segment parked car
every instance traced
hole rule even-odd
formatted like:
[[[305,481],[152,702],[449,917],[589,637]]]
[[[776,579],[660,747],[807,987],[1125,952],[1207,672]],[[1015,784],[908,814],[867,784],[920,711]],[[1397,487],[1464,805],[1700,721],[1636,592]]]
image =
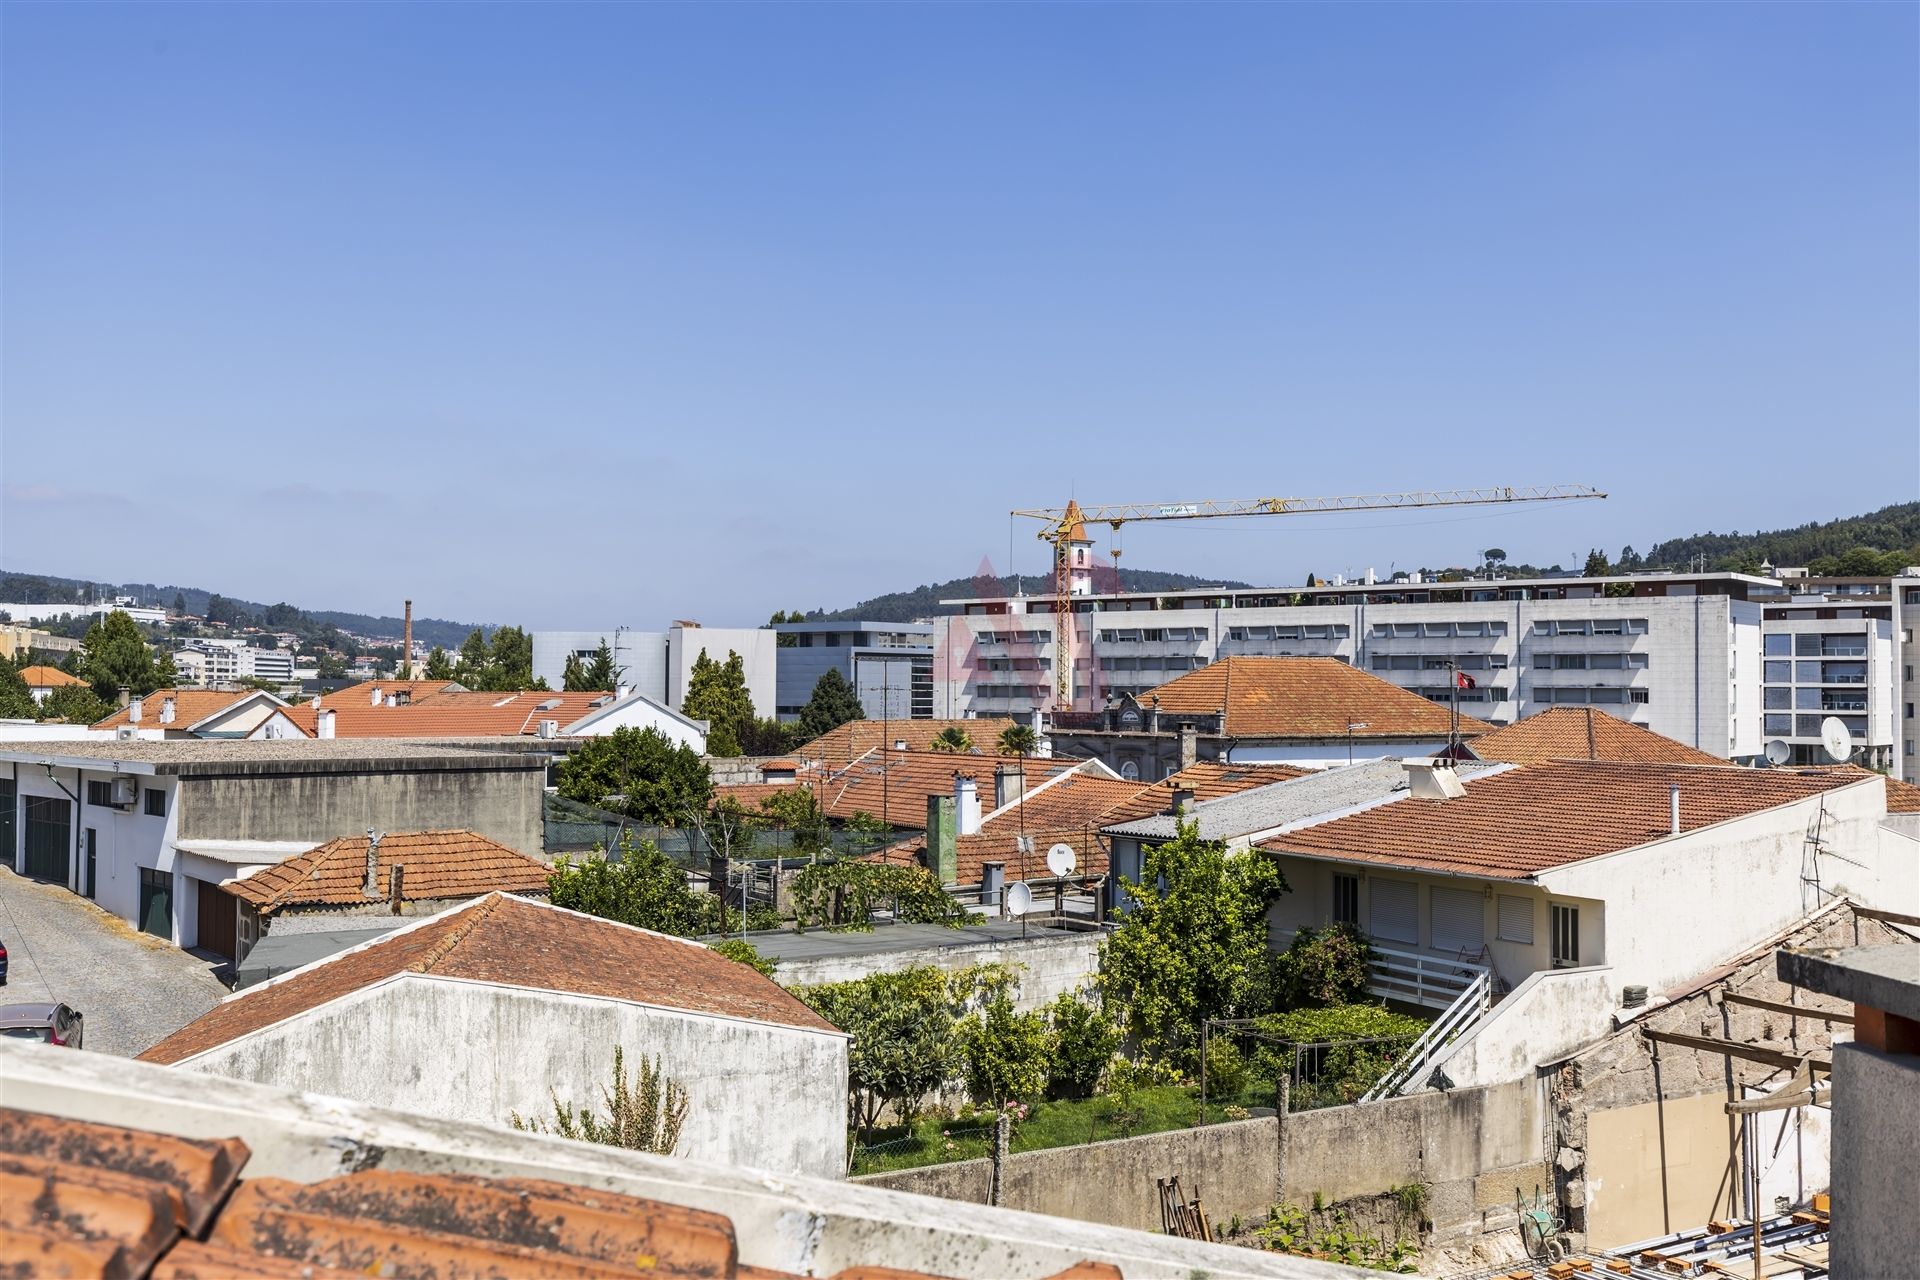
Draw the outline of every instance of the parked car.
[[[63,1003],[25,1003],[0,1006],[0,1037],[39,1041],[51,1045],[78,1048],[82,1047],[84,1032],[84,1015]]]
[[[0,942],[0,986],[4,986],[7,980],[8,966],[8,954],[4,944]]]

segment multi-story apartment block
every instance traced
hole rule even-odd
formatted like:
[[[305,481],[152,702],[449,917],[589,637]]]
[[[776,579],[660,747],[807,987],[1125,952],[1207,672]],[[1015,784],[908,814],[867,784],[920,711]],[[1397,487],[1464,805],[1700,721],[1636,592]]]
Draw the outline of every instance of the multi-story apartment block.
[[[837,669],[854,686],[869,720],[928,719],[934,717],[934,627],[928,624],[848,621],[784,623],[773,628],[779,638],[776,653],[776,713],[782,721],[795,721],[810,698],[816,682],[830,669]]]
[[[185,643],[173,656],[180,687],[205,688],[226,688],[246,680],[258,680],[288,685],[294,678],[294,654],[287,650],[262,648],[238,639],[200,638]]]
[[[622,626],[592,631],[532,632],[532,674],[545,680],[551,689],[562,689],[566,659],[572,655],[588,661],[603,641],[610,646],[620,685],[676,710],[683,704],[693,667],[703,653],[714,661],[725,662],[733,652],[741,655],[747,688],[757,714],[766,715],[775,700],[775,633],[769,628],[708,628],[695,621],[676,621],[666,631],[640,631]]]

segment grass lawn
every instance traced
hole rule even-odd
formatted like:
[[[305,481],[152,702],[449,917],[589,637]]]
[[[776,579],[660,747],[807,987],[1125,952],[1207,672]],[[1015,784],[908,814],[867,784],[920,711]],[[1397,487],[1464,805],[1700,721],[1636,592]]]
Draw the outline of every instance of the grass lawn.
[[[903,1126],[877,1129],[856,1153],[851,1173],[858,1175],[987,1157],[991,1143],[994,1114],[984,1109],[976,1115],[946,1120],[922,1119],[910,1130]],[[1011,1151],[1018,1152],[1073,1145],[1125,1136],[1114,1118],[1119,1108],[1110,1096],[1070,1102],[1039,1103],[1026,1121],[1015,1125],[1010,1141]],[[1198,1118],[1197,1088],[1169,1086],[1137,1091],[1133,1102],[1139,1117],[1129,1132],[1134,1136],[1192,1126]],[[1212,1108],[1214,1121],[1220,1119],[1217,1109]]]

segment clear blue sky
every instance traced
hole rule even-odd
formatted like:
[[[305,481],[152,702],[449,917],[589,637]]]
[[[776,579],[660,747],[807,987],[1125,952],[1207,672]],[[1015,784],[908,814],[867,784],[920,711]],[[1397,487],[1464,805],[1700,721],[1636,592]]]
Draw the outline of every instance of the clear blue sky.
[[[1518,514],[1131,528],[1127,563],[1260,581],[1465,561],[1490,544],[1541,563],[1697,531],[1759,528],[1852,513],[1920,495],[1920,36],[1914,5],[898,6],[12,5],[1,15],[4,365],[0,562],[10,569],[202,585],[245,597],[344,608],[555,625],[761,622],[771,608],[825,606],[1007,563],[1010,506],[1574,481],[1611,490],[1612,501]],[[1039,571],[1044,549],[1021,528],[1014,567]]]

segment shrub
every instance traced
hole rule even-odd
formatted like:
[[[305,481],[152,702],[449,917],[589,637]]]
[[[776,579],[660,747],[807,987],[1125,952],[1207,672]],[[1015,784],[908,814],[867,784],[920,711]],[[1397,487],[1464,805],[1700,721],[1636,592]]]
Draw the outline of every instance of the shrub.
[[[1054,1047],[1044,1014],[1016,1012],[1011,996],[1003,989],[992,994],[978,1012],[959,1025],[958,1046],[968,1091],[976,1100],[1000,1106],[1008,1102],[1035,1099],[1046,1089]]]
[[[944,891],[937,876],[921,867],[847,859],[815,862],[799,872],[791,887],[797,929],[819,926],[850,930],[870,930],[873,909],[884,900],[891,903],[900,921],[910,923],[936,923],[955,928],[974,919],[967,910]]]
[[[600,1089],[606,1108],[605,1118],[596,1117],[585,1105],[576,1109],[552,1092],[553,1122],[524,1118],[517,1113],[508,1114],[513,1129],[665,1155],[675,1151],[689,1106],[688,1091],[677,1081],[663,1076],[657,1059],[650,1063],[643,1059],[631,1079],[625,1071],[623,1048],[614,1047],[612,1089]]]
[[[740,939],[726,939],[708,944],[711,949],[733,961],[749,966],[765,976],[772,978],[778,963],[777,959],[764,956],[750,943]]]
[[[1365,935],[1353,924],[1341,923],[1322,931],[1307,927],[1300,928],[1286,951],[1274,959],[1274,1007],[1281,1009],[1349,1005],[1364,998],[1368,981],[1368,967],[1372,952]]]
[[[1050,1097],[1069,1099],[1087,1098],[1094,1094],[1120,1041],[1120,1029],[1105,1011],[1064,992],[1049,1009],[1053,1035],[1053,1053],[1047,1089]]]
[[[1262,1042],[1253,1055],[1252,1074],[1271,1084],[1291,1075],[1295,1061],[1293,1045],[1326,1045],[1301,1058],[1303,1093],[1296,1092],[1294,1106],[1354,1100],[1383,1075],[1406,1044],[1425,1030],[1427,1023],[1419,1018],[1395,1013],[1379,1005],[1356,1004],[1314,1009],[1301,1009],[1260,1017],[1255,1024],[1260,1033],[1286,1043]],[[1349,1043],[1381,1039],[1384,1043]]]
[[[1246,1061],[1236,1044],[1230,1037],[1222,1035],[1209,1038],[1205,1061],[1207,1095],[1212,1098],[1236,1098],[1246,1088],[1249,1073]]]

